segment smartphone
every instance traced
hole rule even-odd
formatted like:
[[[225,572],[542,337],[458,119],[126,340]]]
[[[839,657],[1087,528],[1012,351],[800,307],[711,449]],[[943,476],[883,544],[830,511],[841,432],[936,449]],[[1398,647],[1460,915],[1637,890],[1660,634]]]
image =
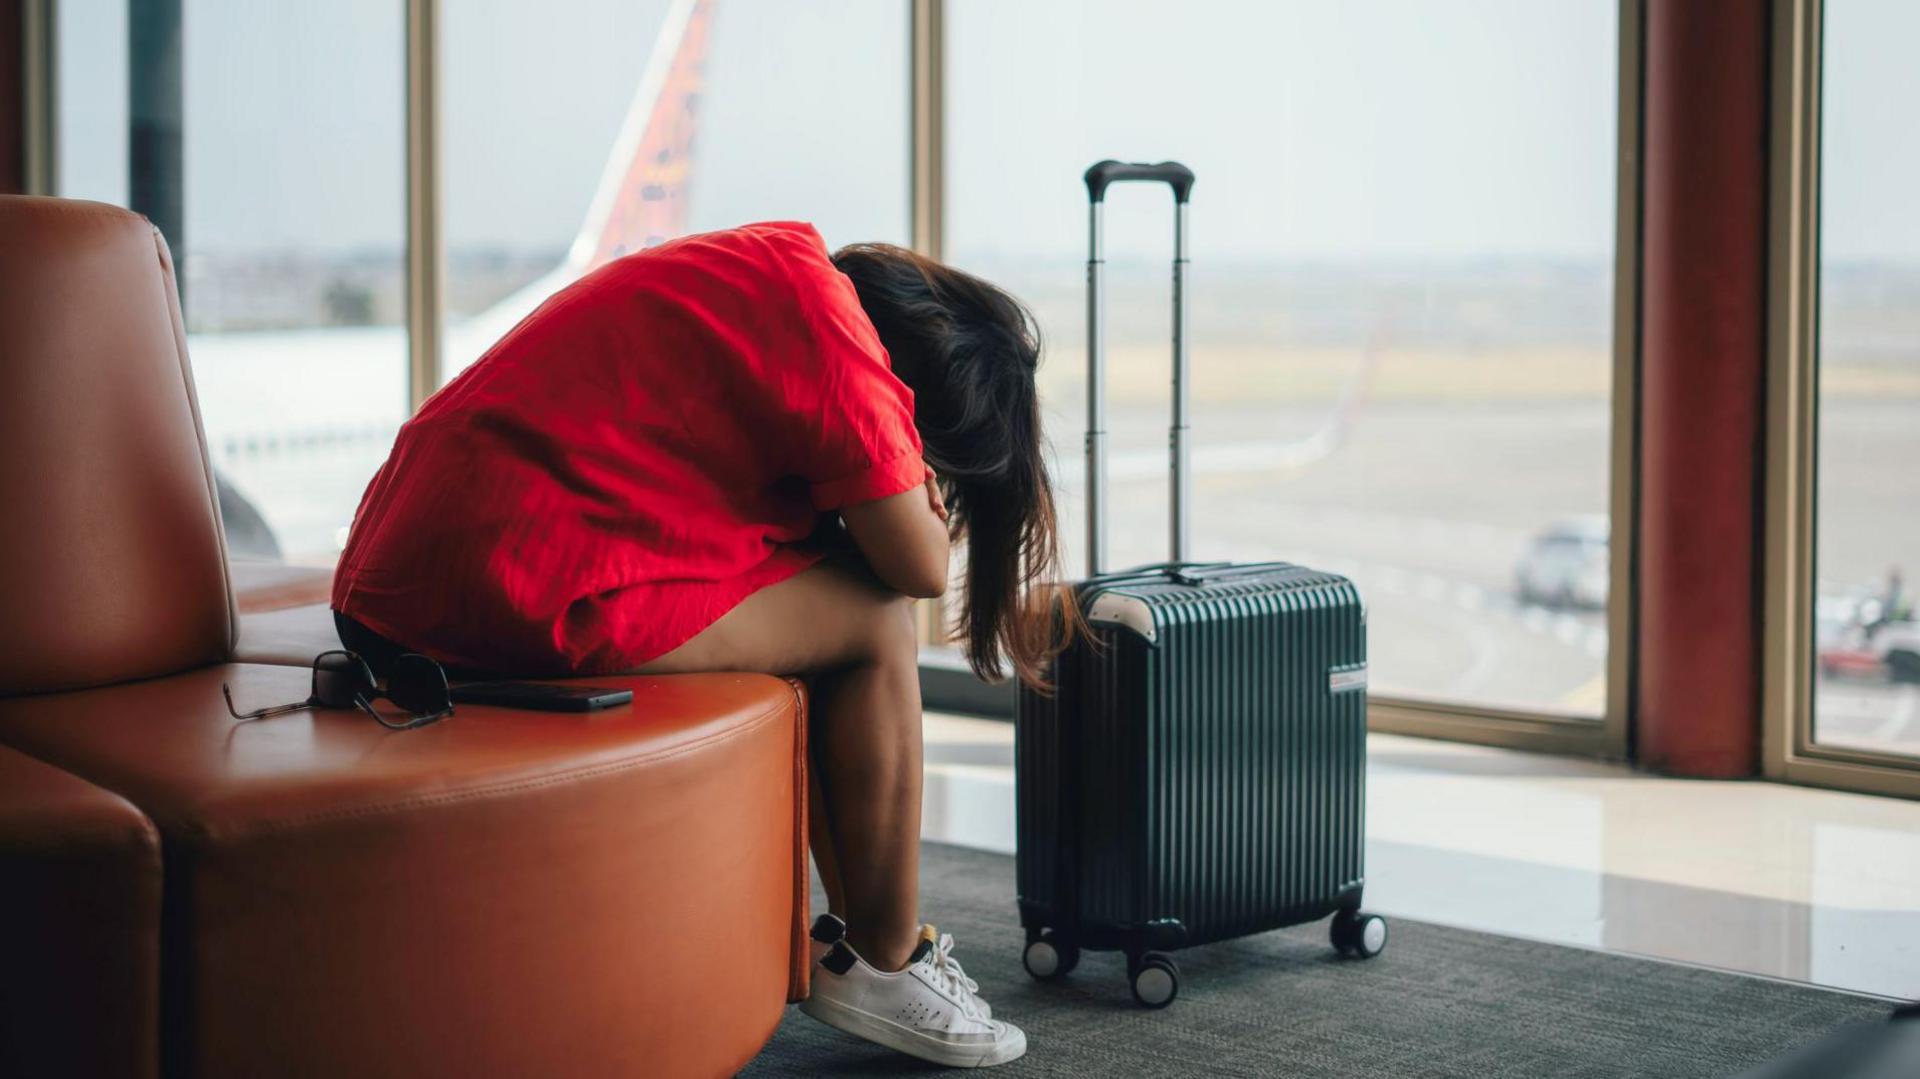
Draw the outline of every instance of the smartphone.
[[[502,681],[465,683],[451,687],[451,700],[457,704],[489,705],[520,709],[565,712],[583,712],[604,709],[628,703],[634,698],[631,690],[589,685]]]

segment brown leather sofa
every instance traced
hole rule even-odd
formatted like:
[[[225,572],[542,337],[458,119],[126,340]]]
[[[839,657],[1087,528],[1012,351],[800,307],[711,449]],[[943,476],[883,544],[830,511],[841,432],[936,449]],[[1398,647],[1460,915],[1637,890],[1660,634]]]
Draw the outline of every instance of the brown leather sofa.
[[[161,892],[161,840],[147,817],[121,797],[11,749],[0,747],[0,1076],[153,1074],[158,1046]]]
[[[393,733],[354,712],[315,710],[237,723],[222,706],[222,682],[244,706],[304,698],[310,675],[299,667],[234,662],[236,610],[167,249],[144,220],[106,205],[0,196],[0,906],[0,1073],[11,1075],[325,1076],[716,1075],[733,1072],[763,1046],[787,1002],[806,992],[805,700],[797,683],[755,675],[612,679],[636,692],[633,705],[583,717],[463,706],[445,722]]]

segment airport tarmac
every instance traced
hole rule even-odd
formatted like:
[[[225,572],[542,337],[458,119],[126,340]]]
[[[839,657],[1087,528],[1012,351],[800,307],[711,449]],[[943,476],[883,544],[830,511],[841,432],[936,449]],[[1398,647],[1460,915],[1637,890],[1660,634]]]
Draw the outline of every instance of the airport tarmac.
[[[1194,412],[1195,558],[1296,561],[1350,575],[1368,600],[1373,689],[1378,693],[1599,718],[1606,707],[1607,622],[1602,611],[1557,609],[1518,600],[1515,571],[1531,539],[1554,521],[1607,511],[1609,417],[1602,402],[1383,403],[1368,408],[1337,450],[1301,470],[1274,471],[1275,445],[1311,432],[1323,408],[1212,403]],[[1856,483],[1834,479],[1820,524],[1852,535],[1825,548],[1820,577],[1835,587],[1872,588],[1904,550],[1911,575],[1920,561],[1920,476],[1887,469],[1886,460],[1920,460],[1920,425],[1899,422],[1917,411],[1910,402],[1829,401],[1828,422],[1852,436],[1827,453],[1827,473],[1863,477]],[[1112,415],[1114,505],[1111,562],[1119,566],[1160,559],[1165,551],[1166,416],[1157,406],[1117,408]],[[1849,746],[1920,755],[1920,686],[1822,678],[1817,687],[1818,737]],[[1077,465],[1063,460],[1063,515],[1074,552],[1082,543]]]

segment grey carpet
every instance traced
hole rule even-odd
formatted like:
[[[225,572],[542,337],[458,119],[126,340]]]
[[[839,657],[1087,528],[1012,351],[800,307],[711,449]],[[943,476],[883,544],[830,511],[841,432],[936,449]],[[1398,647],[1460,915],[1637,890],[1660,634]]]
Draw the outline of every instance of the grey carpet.
[[[1329,947],[1323,923],[1182,951],[1180,996],[1167,1010],[1146,1011],[1132,1002],[1118,953],[1088,953],[1068,980],[1051,984],[1034,983],[1020,967],[1021,933],[1014,908],[1014,861],[1006,856],[928,843],[922,856],[924,907],[958,942],[956,953],[1001,1017],[1023,1026],[1030,1039],[1026,1057],[995,1070],[996,1075],[1399,1077],[1730,1076],[1851,1022],[1883,1019],[1889,1007],[1872,999],[1754,978],[1394,919],[1388,950],[1370,961],[1341,960]],[[772,1041],[742,1075],[909,1074],[939,1070],[841,1034],[791,1009]]]

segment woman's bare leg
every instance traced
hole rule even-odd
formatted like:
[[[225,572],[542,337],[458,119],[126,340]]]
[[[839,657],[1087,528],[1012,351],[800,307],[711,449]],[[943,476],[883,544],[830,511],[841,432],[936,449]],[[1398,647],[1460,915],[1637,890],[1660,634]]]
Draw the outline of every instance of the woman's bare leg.
[[[817,706],[809,714],[809,800],[808,823],[809,841],[815,868],[828,899],[828,910],[844,921],[847,917],[845,893],[840,881],[837,857],[834,852],[831,828],[823,792],[824,784],[820,778],[820,769],[813,759],[821,724]],[[807,680],[809,702],[819,701],[819,682],[816,677]]]
[[[738,670],[806,675],[813,692],[810,738],[817,794],[812,835],[815,857],[835,909],[847,921],[849,942],[867,961],[883,971],[901,969],[914,946],[918,928],[918,857],[923,757],[916,640],[909,599],[880,586],[860,565],[824,563],[751,596],[691,641],[643,668],[644,673]]]

